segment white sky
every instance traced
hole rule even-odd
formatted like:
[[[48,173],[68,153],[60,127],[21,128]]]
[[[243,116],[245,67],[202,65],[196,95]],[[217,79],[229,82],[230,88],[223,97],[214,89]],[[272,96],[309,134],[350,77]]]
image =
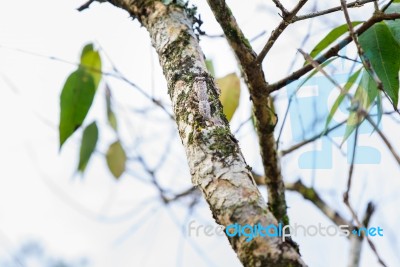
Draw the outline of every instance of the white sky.
[[[129,19],[127,13],[108,4],[93,4],[89,10],[80,13],[75,10],[84,1],[33,1],[21,0],[17,1],[0,1],[0,162],[0,259],[5,259],[23,242],[31,239],[38,240],[54,255],[69,258],[84,256],[96,267],[117,266],[214,266],[241,266],[224,238],[192,237],[183,239],[178,226],[186,217],[186,205],[176,205],[166,210],[156,199],[157,193],[151,186],[127,175],[117,182],[110,175],[101,156],[92,160],[83,179],[73,176],[77,161],[80,133],[75,134],[59,154],[57,129],[59,114],[59,96],[65,79],[75,66],[47,58],[52,56],[71,62],[77,62],[81,47],[88,42],[98,43],[124,75],[155,97],[169,103],[164,80],[156,56],[151,48],[147,32]],[[395,252],[400,249],[396,227],[400,222],[398,208],[399,168],[375,134],[361,136],[360,144],[377,148],[381,153],[382,163],[357,167],[354,180],[353,201],[358,210],[363,211],[366,202],[372,200],[379,205],[371,223],[386,228],[388,234],[376,242],[379,251],[390,266],[397,266],[400,261]],[[118,106],[116,110],[120,120],[122,134],[128,147],[133,147],[139,140],[143,143],[132,150],[144,153],[145,158],[152,167],[157,162],[163,146],[175,129],[162,112],[150,111],[148,118],[131,111],[152,106],[136,91],[119,80],[107,78]],[[300,153],[294,153],[282,159],[283,172],[289,182],[301,177],[308,183],[316,176],[316,184],[327,202],[348,214],[340,199],[345,187],[348,163],[334,147],[333,169],[312,171],[299,169],[297,164]],[[298,237],[304,260],[312,266],[345,266],[349,249],[348,242],[342,238],[306,238]],[[289,29],[266,59],[266,76],[274,82],[285,75],[309,23],[303,22]],[[253,37],[265,29],[269,33],[280,18],[265,9],[266,1],[257,0],[247,4],[243,1],[228,1],[248,37]],[[180,140],[175,138],[167,162],[160,175],[162,184],[175,188],[186,188],[191,184]],[[201,44],[207,57],[213,59],[218,77],[237,70],[236,62],[224,40],[202,38]],[[289,210],[292,222],[311,224],[316,222],[331,223],[297,194],[288,194]],[[99,150],[104,152],[114,137],[104,119],[104,90],[100,88],[86,123],[96,119],[100,122],[101,140]],[[260,163],[253,134],[249,123],[237,136],[249,164],[260,172]],[[205,22],[203,29],[210,34],[221,34],[204,1],[194,1]],[[231,124],[233,131],[249,116],[248,94],[243,90],[240,107]],[[382,128],[398,150],[400,146],[397,133],[399,127],[392,119],[384,119]],[[327,31],[330,24],[314,22],[314,34],[304,47],[309,50]],[[203,202],[192,217],[200,223],[212,224],[211,214]],[[378,266],[369,248],[365,246],[361,266]],[[287,97],[283,89],[278,96],[277,107],[281,118],[287,105]],[[289,123],[283,134],[281,147],[287,147],[293,143]],[[337,25],[344,23],[341,15],[328,17],[328,22]],[[261,50],[267,34],[253,43],[257,51]],[[139,166],[133,164],[129,169],[140,177],[145,177]],[[42,57],[12,50],[20,49],[46,56]],[[105,70],[110,70],[110,64],[102,53]],[[307,146],[301,152],[312,150],[313,146]],[[303,63],[298,59],[296,67]],[[352,14],[359,18],[363,14]],[[335,141],[342,142],[339,136]]]

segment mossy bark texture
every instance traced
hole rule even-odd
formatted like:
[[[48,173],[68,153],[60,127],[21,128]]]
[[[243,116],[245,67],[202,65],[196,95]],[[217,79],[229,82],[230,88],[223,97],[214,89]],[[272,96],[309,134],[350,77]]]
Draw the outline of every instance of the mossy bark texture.
[[[172,101],[173,109],[180,136],[185,149],[192,177],[192,183],[201,190],[208,204],[217,223],[226,226],[236,223],[243,225],[247,224],[254,225],[258,223],[264,225],[277,224],[277,221],[269,210],[252,177],[250,170],[243,157],[237,142],[231,133],[227,122],[222,112],[222,108],[218,98],[218,90],[213,79],[207,71],[203,54],[193,29],[194,18],[192,10],[178,4],[166,5],[159,1],[140,0],[109,0],[115,5],[124,9],[137,19],[149,32],[152,43],[158,54],[160,63],[168,84],[168,91]],[[245,237],[236,237],[228,239],[244,266],[285,266],[305,266],[299,254],[291,244],[283,242],[277,237],[258,237],[249,242],[245,242]],[[198,107],[201,100],[203,111]],[[206,117],[204,110],[210,109]]]
[[[272,99],[269,94],[267,81],[266,83],[262,67],[257,61],[257,56],[238,25],[234,16],[224,0],[207,0],[210,7],[213,12],[216,19],[223,30],[227,40],[235,55],[238,61],[252,100],[256,126],[259,142],[265,177],[265,182],[268,192],[268,204],[270,210],[278,220],[284,224],[289,224],[286,210],[287,210],[285,195],[285,190],[276,149],[276,142],[274,136],[274,131],[277,121],[277,117],[275,113]]]

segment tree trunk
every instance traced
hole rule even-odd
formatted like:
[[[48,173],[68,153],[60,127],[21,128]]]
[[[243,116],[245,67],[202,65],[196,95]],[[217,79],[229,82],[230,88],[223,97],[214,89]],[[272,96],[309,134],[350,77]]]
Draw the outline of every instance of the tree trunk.
[[[208,72],[205,65],[204,56],[198,42],[198,38],[193,30],[194,16],[195,10],[178,4],[166,5],[158,1],[140,0],[110,0],[113,4],[126,10],[135,18],[149,31],[152,43],[158,54],[160,63],[168,84],[168,92],[170,96],[180,136],[185,149],[192,177],[192,183],[201,190],[208,204],[217,223],[226,226],[236,223],[243,225],[247,224],[252,225],[259,223],[265,226],[278,223],[269,211],[251,175],[250,167],[246,164],[236,140],[231,133],[226,119],[222,112],[222,107],[218,99],[219,93],[214,81]],[[244,266],[306,266],[294,246],[290,243],[282,242],[279,237],[258,237],[249,242],[245,241],[246,237],[237,237],[229,237],[230,243]]]

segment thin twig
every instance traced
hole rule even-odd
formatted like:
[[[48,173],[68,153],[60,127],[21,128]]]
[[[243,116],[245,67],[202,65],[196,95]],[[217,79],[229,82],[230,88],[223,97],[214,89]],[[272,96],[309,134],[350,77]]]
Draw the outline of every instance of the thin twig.
[[[362,235],[359,236],[355,235],[351,235],[350,238],[351,247],[350,254],[347,267],[359,267],[361,257],[362,245],[362,241],[364,240],[364,236]],[[368,228],[369,222],[375,210],[375,205],[371,202],[367,203],[367,207],[364,215],[363,224],[366,228],[367,226]]]
[[[359,127],[357,125],[355,132],[355,137],[353,149],[352,154],[351,164],[349,170],[347,185],[347,187],[346,191],[343,196],[343,200],[345,204],[348,208],[358,228],[360,229],[364,227],[362,223],[359,220],[357,215],[352,207],[350,203],[350,193],[352,181],[352,176],[353,178],[355,160],[357,144],[358,134],[358,129]],[[385,267],[387,266],[382,259],[379,254],[374,244],[367,235],[363,234],[367,240],[370,247],[376,256],[380,264]],[[361,113],[357,115],[361,116]]]
[[[387,266],[380,256],[377,250],[375,245],[368,236],[369,235],[364,234],[363,235],[366,239],[371,249],[377,257],[378,261],[382,266],[387,267]],[[364,227],[362,223],[359,220],[354,210],[351,206],[348,199],[347,198],[347,202],[345,201],[346,206],[347,206],[350,211],[355,222],[358,228],[360,229]]]
[[[165,200],[168,204],[170,202],[175,201],[183,197],[185,197],[193,194],[199,191],[195,188],[197,187],[190,187],[189,189],[182,191],[184,192],[179,193],[174,196],[170,198],[166,198]]]
[[[286,183],[285,186],[287,190],[291,191],[295,191],[302,195],[306,199],[312,202],[316,206],[320,209],[320,211],[334,223],[339,226],[342,225],[347,225],[351,226],[352,224],[339,214],[339,212],[333,209],[323,200],[313,187],[308,187],[301,182],[300,178],[297,182],[293,183]]]
[[[378,12],[379,10],[378,0],[374,0],[374,4],[375,12]]]
[[[386,11],[388,7],[392,4],[394,0],[390,0],[382,9],[381,11],[384,12]]]
[[[252,116],[249,117],[249,118],[242,122],[240,124],[236,130],[234,131],[233,135],[237,135],[240,130],[241,130],[243,126],[252,120]]]
[[[340,58],[351,61],[357,63],[361,63],[362,65],[362,61],[358,61],[360,60],[350,58],[344,55],[339,55],[338,53],[337,57]]]
[[[348,175],[347,185],[347,189],[345,193],[344,194],[344,201],[345,203],[349,201],[349,194],[351,187],[353,174],[354,172],[354,165],[356,153],[358,137],[358,131],[359,127],[357,126],[355,130],[355,139],[354,141],[352,155],[351,162]]]
[[[312,18],[321,16],[339,11],[343,10],[342,9],[342,6],[338,6],[336,7],[331,8],[324,10],[315,12],[304,15],[297,16],[293,18],[294,21],[298,21]],[[354,8],[363,6],[364,4],[369,3],[374,1],[376,0],[361,0],[363,1],[358,0],[347,4],[348,9],[349,8]]]
[[[255,41],[266,34],[267,31],[264,30],[255,36],[251,38],[250,37],[250,42],[254,42]]]
[[[17,48],[8,47],[6,46],[0,45],[0,48],[3,48],[15,51],[21,53],[41,58],[45,58],[51,60],[56,61],[67,64],[72,65],[90,70],[94,72],[99,73],[105,76],[112,77],[120,80],[128,84],[134,88],[140,93],[147,98],[157,106],[161,108],[173,121],[174,117],[161,102],[153,97],[149,94],[142,88],[127,78],[114,66],[110,60],[114,72],[103,71],[100,69],[95,68],[86,66],[79,63],[74,62],[53,56],[49,56],[30,51]],[[104,49],[102,51],[104,54]]]
[[[265,80],[265,76],[261,65],[255,64],[256,60],[256,53],[254,52],[250,43],[242,40],[247,40],[225,0],[207,0],[208,3],[223,31],[230,46],[234,52],[243,73],[244,78],[250,93],[250,97],[253,102],[257,133],[261,150],[260,152],[264,169],[266,179],[268,194],[268,203],[274,215],[278,221],[287,222],[285,190],[276,149],[276,143],[274,135],[274,130],[277,122],[277,118],[273,106],[273,101],[267,91],[268,84]]]
[[[284,156],[316,140],[322,137],[322,136],[326,136],[331,132],[343,125],[348,121],[346,120],[330,128],[319,133],[314,136],[295,145],[287,149],[280,151],[280,155],[283,156]]]
[[[351,96],[345,89],[327,73],[323,68],[321,64],[320,64],[315,60],[313,60],[311,56],[300,49],[297,50],[304,56],[305,60],[317,70],[323,74],[329,81],[339,89],[341,94],[348,97],[351,101]]]
[[[360,223],[354,210],[351,206],[349,200],[349,194],[351,187],[352,177],[354,170],[354,165],[356,152],[358,133],[358,126],[357,124],[355,135],[355,140],[354,144],[351,164],[349,170],[347,189],[343,197],[344,202],[350,211],[354,220],[360,229],[363,225]],[[353,100],[352,96],[347,93],[337,82],[324,71],[319,63],[314,60],[307,54],[300,49],[298,50],[302,53],[307,61],[316,69],[322,73],[340,90],[342,94],[348,96],[352,100]],[[375,254],[379,262],[382,266],[386,266],[379,254],[375,246],[366,234],[366,237],[369,245]],[[360,105],[357,111],[357,116],[363,116],[369,118],[368,114]],[[343,1],[345,0],[340,0]]]
[[[276,6],[277,7],[281,10],[282,14],[282,17],[284,17],[289,13],[288,11],[282,4],[279,0],[272,0]]]
[[[272,47],[273,45],[282,33],[290,24],[294,22],[293,20],[292,20],[301,8],[306,4],[308,0],[300,0],[296,6],[294,7],[292,11],[283,16],[283,19],[276,29],[272,32],[266,44],[260,53],[257,57],[256,62],[256,64],[260,65],[263,60]]]
[[[314,69],[314,68],[311,64],[307,64],[294,72],[288,76],[274,83],[268,85],[268,91],[271,92],[278,90],[297,80],[304,75],[310,71]],[[370,19],[361,25],[355,32],[359,36],[375,24],[381,21],[386,20],[394,20],[400,18],[400,14],[398,13],[386,14],[382,13],[378,13],[373,15]],[[352,42],[351,36],[347,36],[344,40],[333,46],[326,52],[315,60],[317,63],[321,64],[323,63],[332,57],[337,56],[338,52]]]
[[[366,118],[369,122],[374,128],[375,130],[381,138],[399,165],[400,165],[400,156],[399,156],[390,142],[380,129],[378,127],[374,121],[368,116]]]
[[[381,81],[376,73],[373,68],[371,63],[367,57],[365,57],[363,49],[360,44],[358,40],[358,37],[355,32],[354,29],[350,16],[348,12],[346,4],[346,0],[341,0],[341,3],[343,11],[349,30],[350,35],[353,41],[356,46],[358,54],[366,70],[370,73],[377,85],[378,89],[384,92],[382,81]]]
[[[78,11],[82,11],[89,8],[92,3],[96,1],[97,0],[90,0],[86,2],[78,8],[77,9]]]

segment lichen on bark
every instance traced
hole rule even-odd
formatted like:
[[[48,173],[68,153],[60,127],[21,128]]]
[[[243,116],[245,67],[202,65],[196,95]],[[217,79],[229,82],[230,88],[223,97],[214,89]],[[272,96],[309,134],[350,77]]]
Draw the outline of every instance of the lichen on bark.
[[[226,226],[236,223],[243,225],[247,224],[254,225],[258,223],[264,225],[277,224],[277,221],[269,211],[252,177],[250,169],[246,163],[236,140],[231,133],[226,119],[223,115],[222,107],[218,99],[218,90],[212,77],[207,71],[203,54],[196,35],[193,30],[194,21],[192,11],[178,5],[165,5],[159,1],[151,1],[111,0],[114,4],[127,10],[132,16],[136,17],[149,32],[152,43],[157,52],[166,79],[179,133],[185,150],[192,178],[192,183],[201,190],[208,204],[217,223]],[[289,243],[282,242],[278,237],[259,237],[247,243],[243,237],[228,239],[244,266],[306,266],[294,247]],[[207,98],[212,109],[210,114],[211,118],[205,118],[199,110],[198,98],[193,85],[197,77],[207,80]]]
[[[265,182],[268,192],[268,201],[269,207],[277,219],[285,224],[289,224],[289,222],[286,210],[287,209],[283,179],[281,174],[274,135],[274,131],[277,119],[273,106],[273,102],[268,90],[268,85],[265,79],[262,67],[257,61],[257,56],[241,30],[225,0],[207,0],[208,4],[213,12],[215,17],[225,34],[227,40],[235,55],[242,70],[243,76],[249,90],[250,96],[253,103],[253,108],[257,133],[259,139],[260,151],[264,169],[265,178]]]

